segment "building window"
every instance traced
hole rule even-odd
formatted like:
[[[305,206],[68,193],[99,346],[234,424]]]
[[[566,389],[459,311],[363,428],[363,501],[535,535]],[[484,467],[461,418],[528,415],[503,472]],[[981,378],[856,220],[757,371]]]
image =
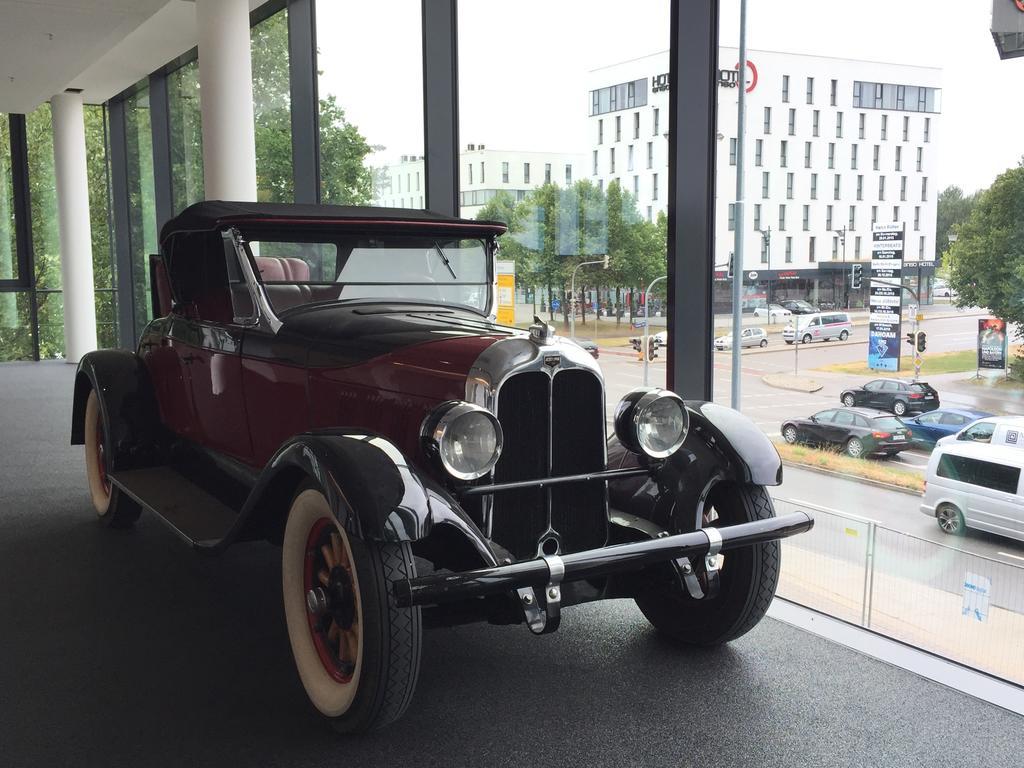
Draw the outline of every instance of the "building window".
[[[524,162],[523,167],[523,177],[525,185],[530,183],[530,162]],[[595,166],[594,173],[597,174],[596,163],[597,156],[597,152],[595,149],[594,154]]]
[[[762,173],[762,198],[766,199],[769,197],[770,175],[768,171]]]
[[[599,174],[598,167],[598,150],[594,149],[593,152],[593,170],[592,172],[595,176]],[[526,169],[528,172],[528,163]]]
[[[848,228],[850,230],[855,230],[856,214],[856,205],[849,205]]]
[[[621,109],[629,109],[641,107],[647,105],[647,91],[648,83],[647,78],[626,82],[591,91],[591,116],[603,114]]]
[[[825,227],[827,231],[832,231],[833,227],[833,205],[827,205],[826,208],[826,227]]]
[[[880,133],[882,142],[887,140],[887,131],[888,115],[884,114],[881,117],[881,131]]]
[[[786,204],[780,204],[779,207],[778,223],[778,227],[780,231],[785,231],[785,224]]]
[[[796,112],[795,108],[790,108],[788,115],[788,135],[795,135],[796,119]]]
[[[761,204],[754,204],[754,214],[753,218],[754,224],[754,230],[758,232],[761,228]]]
[[[871,208],[871,221],[872,225],[877,223],[878,208],[875,204]]]
[[[609,149],[609,173],[613,174],[616,172],[615,161],[615,148],[613,147]]]
[[[835,143],[829,143],[828,148],[828,169],[834,169],[835,165]]]
[[[899,222],[900,211],[900,207],[897,205],[893,207],[893,223]]]
[[[885,178],[887,178],[883,175],[879,176],[878,195],[879,201],[885,201]]]
[[[921,236],[919,239],[919,252],[918,254],[919,260],[923,260],[925,251],[925,237]]]
[[[926,143],[930,141],[930,118],[926,117],[924,120],[924,126],[923,141]]]
[[[909,141],[909,126],[910,120],[909,116],[903,116],[903,131],[902,140],[905,142]]]
[[[873,170],[877,171],[880,170],[880,145],[873,145]]]
[[[841,174],[834,174],[834,200],[839,200],[841,196]]]
[[[810,205],[804,204],[802,210],[802,229],[805,231],[809,231],[810,227]]]
[[[654,173],[652,176],[652,200],[658,200],[658,174]]]
[[[654,161],[653,156],[654,155],[653,148],[653,142],[647,142],[647,168],[649,169],[653,168]]]
[[[598,144],[603,144],[603,133],[604,135],[603,126],[603,119],[598,119]]]
[[[729,165],[735,166],[737,162],[737,138],[729,138]]]
[[[861,236],[855,236],[855,246],[854,253],[855,259],[860,259],[861,253]]]
[[[420,191],[420,173],[421,172],[417,171],[415,176],[416,180],[416,192]],[[422,206],[422,201],[421,204]]]
[[[771,133],[771,107],[765,105],[764,110],[764,131],[763,131],[766,135]]]
[[[928,181],[927,177],[922,177],[921,194],[921,201],[927,201],[927,185]]]
[[[806,83],[806,104],[813,104],[813,100],[814,80],[812,77],[808,77]]]
[[[509,162],[503,160],[502,165],[502,183],[509,184]]]
[[[473,167],[472,163],[467,164],[468,170],[468,182],[471,186],[474,182],[473,173]],[[399,193],[400,191],[400,176],[399,178]]]
[[[900,201],[906,201],[907,197],[907,176],[901,176],[900,197]]]
[[[551,173],[552,167],[550,163],[545,163],[545,184],[551,184]],[[612,172],[614,172],[614,154],[613,155]],[[614,149],[611,150],[614,153]]]
[[[851,169],[856,171],[857,167],[858,144],[851,144]]]
[[[785,246],[785,263],[792,263],[792,237],[787,236]]]
[[[817,185],[818,175],[812,172],[810,182],[810,192],[809,196],[811,200],[817,200]]]
[[[842,138],[843,134],[843,114],[841,111],[836,113],[836,138]]]
[[[794,199],[794,174],[791,172],[787,174],[787,199]]]
[[[660,109],[656,107],[653,110],[653,135],[659,135],[660,113]]]
[[[921,209],[920,206],[915,206],[914,213],[914,231],[920,231],[920,213]]]
[[[839,237],[833,237],[832,244],[832,260],[835,261],[838,259],[839,243]]]
[[[902,170],[902,146],[895,146],[895,170],[898,172]]]
[[[728,231],[735,231],[736,206],[735,203],[728,203]]]
[[[639,198],[640,190],[640,179],[639,175],[634,175],[633,180],[633,194],[634,198]]]
[[[818,137],[820,132],[820,114],[819,110],[814,110],[812,116],[812,136]]]
[[[812,165],[812,142],[806,140],[805,145],[805,155],[804,159],[805,163],[805,168],[810,168]]]
[[[830,106],[837,106],[837,86],[838,84],[836,79],[832,79],[830,85]]]
[[[402,191],[402,179],[400,174],[398,174],[394,177],[397,183],[397,192],[400,194]]]
[[[917,148],[916,163],[916,169],[919,173],[922,171],[923,161],[923,150],[922,146]]]
[[[480,161],[480,182],[481,184],[485,183],[485,165],[484,161]]]
[[[902,85],[897,85],[896,105],[896,109],[901,111],[905,110],[906,94],[906,86]]]
[[[782,140],[780,143],[780,166],[784,168],[787,167],[788,151],[788,144],[786,140]]]
[[[604,192],[604,180],[599,178],[598,183],[598,188],[600,192]]]
[[[856,200],[863,200],[863,175],[858,175],[856,183]]]
[[[789,75],[782,75],[782,103],[789,103]]]
[[[866,113],[861,112],[863,113],[859,113],[859,118],[858,135],[859,139],[865,139],[866,129]]]
[[[572,186],[572,166],[567,164],[565,167],[565,183],[566,187]]]
[[[615,141],[617,142],[621,141],[621,115],[617,115],[615,118]]]
[[[635,112],[633,121],[634,125],[633,138],[638,140],[640,136],[640,112]]]
[[[763,165],[763,139],[755,139],[755,166],[759,167]]]
[[[649,205],[646,208],[647,219],[649,222],[653,221],[653,207]]]
[[[763,236],[761,239],[761,264],[768,264],[768,244],[765,238]]]
[[[634,146],[632,145],[628,145],[627,152],[627,170],[632,173],[634,169]]]
[[[814,263],[816,260],[815,248],[816,246],[816,238],[812,235],[808,240],[808,258],[809,262]]]

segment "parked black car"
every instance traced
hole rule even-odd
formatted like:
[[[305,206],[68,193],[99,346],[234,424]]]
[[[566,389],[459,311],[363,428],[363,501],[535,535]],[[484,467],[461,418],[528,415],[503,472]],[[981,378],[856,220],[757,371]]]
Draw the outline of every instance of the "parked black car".
[[[860,387],[845,389],[840,396],[840,400],[845,407],[861,406],[885,410],[901,417],[908,412],[925,412],[940,408],[939,393],[926,382],[912,382],[899,379],[876,379]]]
[[[822,411],[806,419],[796,419],[783,422],[781,431],[783,438],[792,444],[800,442],[815,445],[840,446],[851,457],[861,457],[872,454],[884,454],[890,457],[911,446],[912,431],[899,419],[882,411],[865,408],[840,408]]]
[[[812,314],[819,311],[818,308],[803,300],[783,300],[777,303],[789,310],[794,314]]]

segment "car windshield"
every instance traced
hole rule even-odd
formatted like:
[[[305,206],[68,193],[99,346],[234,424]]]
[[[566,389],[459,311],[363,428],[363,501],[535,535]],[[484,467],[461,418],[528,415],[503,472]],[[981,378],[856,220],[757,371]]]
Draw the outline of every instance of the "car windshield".
[[[395,235],[322,238],[308,241],[257,239],[246,243],[273,309],[279,314],[306,304],[372,298],[461,305],[486,314],[490,302],[489,259],[485,241],[480,239],[453,239]]]

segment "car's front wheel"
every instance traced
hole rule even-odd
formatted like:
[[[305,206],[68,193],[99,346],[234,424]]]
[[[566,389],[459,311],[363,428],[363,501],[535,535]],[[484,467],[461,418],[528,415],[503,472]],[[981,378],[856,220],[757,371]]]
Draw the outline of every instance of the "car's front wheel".
[[[802,338],[802,342],[803,344],[807,344],[811,343],[813,337],[809,334],[805,334]]]
[[[798,436],[795,426],[791,425],[787,425],[782,432],[783,438],[790,444],[794,444],[797,442]]]
[[[856,401],[855,396],[851,393],[847,393],[843,395],[842,400],[843,405],[847,407],[853,407]]]
[[[683,644],[707,646],[716,645],[738,638],[754,627],[764,615],[775,593],[780,569],[780,546],[777,540],[719,553],[719,584],[716,594],[695,600],[678,582],[667,568],[659,572],[661,576],[640,588],[634,599],[644,615],[661,634]],[[775,517],[772,501],[764,487],[733,483],[720,483],[711,490],[702,525],[721,527]],[[695,571],[705,590],[708,585],[702,558]]]
[[[767,339],[762,339],[758,345],[762,348],[766,347],[768,343]]]
[[[394,579],[415,577],[414,561],[408,544],[363,541],[351,536],[338,524],[323,493],[315,487],[305,487],[294,497],[285,526],[282,556],[282,586],[288,634],[300,679],[312,704],[341,732],[362,732],[384,726],[401,716],[410,702],[417,681],[421,650],[422,621],[420,608],[398,608],[390,597],[390,587]]]
[[[133,525],[140,515],[141,509],[140,505],[121,491],[109,478],[108,442],[106,438],[108,431],[96,391],[92,390],[87,398],[84,426],[84,441],[87,476],[92,503],[100,521],[109,528],[127,528]]]

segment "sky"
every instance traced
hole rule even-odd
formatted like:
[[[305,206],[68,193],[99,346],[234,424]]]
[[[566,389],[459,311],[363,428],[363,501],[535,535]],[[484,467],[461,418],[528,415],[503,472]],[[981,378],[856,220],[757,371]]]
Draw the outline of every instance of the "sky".
[[[935,143],[939,152],[938,189],[957,184],[968,192],[988,186],[999,173],[1017,164],[1024,152],[1024,58],[1000,61],[990,34],[991,0],[860,0],[854,4],[816,0],[747,0],[747,46],[751,48],[937,67],[942,70],[942,116]],[[495,149],[573,152],[588,152],[591,148],[586,132],[588,73],[592,69],[668,49],[669,0],[523,0],[503,4],[488,0],[459,0],[460,136],[462,144],[484,144]],[[423,154],[422,53],[419,20],[420,0],[385,0],[372,4],[319,0],[317,10],[322,95],[331,92],[371,143],[385,146],[371,161],[381,163],[397,160],[401,154]],[[739,37],[739,0],[724,0],[721,6],[720,45],[737,46]]]

